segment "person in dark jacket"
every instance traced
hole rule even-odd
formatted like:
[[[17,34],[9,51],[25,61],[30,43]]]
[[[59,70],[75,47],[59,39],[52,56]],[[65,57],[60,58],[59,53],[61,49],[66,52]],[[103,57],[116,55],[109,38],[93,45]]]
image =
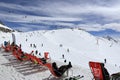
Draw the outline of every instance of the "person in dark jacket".
[[[106,63],[106,57],[104,60],[104,63]]]
[[[104,63],[101,63],[102,71],[103,75],[103,79],[106,80],[110,80],[110,75],[106,68],[105,69]]]
[[[4,41],[4,46],[6,47],[8,43],[7,41]]]
[[[64,72],[68,70],[68,69],[72,67],[72,66],[70,61],[68,65],[62,65],[62,66],[58,68],[57,64],[54,62],[53,61],[52,66],[56,75],[60,77],[61,76],[65,73]]]

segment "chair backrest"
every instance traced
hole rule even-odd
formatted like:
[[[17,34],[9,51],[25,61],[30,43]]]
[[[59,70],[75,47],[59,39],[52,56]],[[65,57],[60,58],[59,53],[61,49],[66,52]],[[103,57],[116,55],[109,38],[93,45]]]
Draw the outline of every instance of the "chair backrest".
[[[38,63],[35,56],[34,56],[30,54],[29,56],[31,61],[36,64],[38,64]]]
[[[103,78],[103,74],[102,70],[101,63],[97,62],[89,62],[89,66],[91,70],[95,80],[105,80]]]
[[[41,59],[35,56],[33,56],[33,58],[38,64],[43,65],[43,63]]]
[[[26,56],[26,60],[30,60],[30,56],[28,55],[31,55],[27,53],[23,54]]]
[[[17,51],[17,50],[14,49],[12,53],[15,58],[19,60],[21,60]]]
[[[57,76],[55,73],[51,63],[47,63],[43,66],[46,66],[54,77],[60,77],[62,76]]]
[[[8,43],[6,46],[2,46],[5,50],[7,52],[11,51],[11,47]]]

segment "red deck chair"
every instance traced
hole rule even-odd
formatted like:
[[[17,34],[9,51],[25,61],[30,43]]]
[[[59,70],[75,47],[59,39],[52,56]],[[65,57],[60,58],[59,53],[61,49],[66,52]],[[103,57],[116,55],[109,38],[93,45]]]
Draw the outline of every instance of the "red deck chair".
[[[62,76],[57,76],[54,71],[51,63],[47,63],[43,66],[46,66],[54,77],[58,78]],[[49,78],[51,76],[50,74]]]
[[[23,51],[18,47],[14,47],[13,50],[13,52],[12,52],[14,56],[15,57],[17,57],[15,58],[21,61],[26,60],[28,59],[22,58],[22,55],[25,55],[21,52]]]
[[[24,56],[25,57],[21,59],[24,61],[30,60],[29,54],[25,53]]]
[[[4,49],[5,49],[5,46],[3,46],[3,43],[1,47]]]
[[[11,50],[11,46],[8,44],[6,47],[2,45],[2,47],[6,52],[10,52]]]
[[[19,57],[17,50],[14,49],[12,53],[13,55],[16,59],[21,60]]]
[[[35,58],[38,63],[38,64],[43,65],[44,65],[43,60],[42,62],[41,58],[37,58],[35,55]]]
[[[36,64],[44,65],[42,60],[39,58],[37,58],[37,57],[30,54],[29,57],[32,62]]]
[[[70,61],[68,65],[63,65],[58,68],[55,62],[54,63],[50,64],[52,63],[47,63],[43,65],[46,66],[54,77],[58,78],[62,78],[65,72],[73,66],[70,64]],[[51,76],[50,74],[49,78]]]
[[[32,51],[30,54],[28,53],[23,54],[26,56],[29,61],[30,59],[32,55],[30,55],[34,52]]]
[[[38,64],[38,62],[36,56],[34,56],[30,54],[28,55],[30,59],[33,63]]]
[[[18,53],[14,53],[16,58],[22,61],[26,61],[30,60],[30,59],[32,55],[31,56],[32,51],[29,55],[29,53],[22,53],[21,49]]]
[[[104,80],[103,77],[102,69],[101,64],[102,63],[96,62],[89,62],[89,66],[91,70],[95,80]]]

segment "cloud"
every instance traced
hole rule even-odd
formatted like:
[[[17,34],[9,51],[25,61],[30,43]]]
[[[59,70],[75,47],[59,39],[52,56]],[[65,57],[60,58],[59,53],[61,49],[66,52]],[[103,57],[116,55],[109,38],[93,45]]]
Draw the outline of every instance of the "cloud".
[[[81,28],[87,31],[98,31],[105,30],[105,27],[103,25],[99,24],[78,24],[77,27]]]
[[[87,31],[102,31],[108,29],[110,29],[120,32],[120,23],[110,23],[102,25],[100,24],[79,24],[77,27],[81,28]]]
[[[49,16],[56,17],[56,18],[63,17],[76,18],[76,17],[81,19],[80,15],[81,17],[84,14],[96,14],[107,18],[109,18],[105,20],[109,20],[110,18],[115,20],[116,19],[120,19],[119,16],[120,11],[120,7],[119,5],[105,6],[97,5],[89,4],[91,5],[85,4],[86,5],[81,4],[78,4],[74,3],[74,4],[71,2],[64,1],[63,3],[63,1],[59,2],[61,1],[57,2],[55,0],[52,4],[48,1],[49,2],[45,1],[44,4],[42,4],[43,2],[39,5],[38,4],[36,1],[37,6],[35,6],[29,5],[31,6],[25,5],[23,6],[19,4],[5,3],[0,3],[0,6],[6,8],[10,9],[10,10],[14,9],[12,10],[25,11],[29,13],[31,13],[29,12],[36,14],[34,15],[40,14],[38,15],[43,14],[45,14]],[[78,2],[79,3],[79,1],[79,0],[75,2]],[[90,4],[90,1],[89,2]]]
[[[108,29],[112,29],[116,31],[119,31],[120,33],[120,23],[108,23],[110,24],[105,24],[104,27]]]
[[[80,27],[87,30],[88,31],[97,31],[106,29],[110,28],[115,30],[120,31],[119,27],[120,17],[120,4],[119,6],[120,1],[118,0],[114,1],[114,0],[77,0],[76,1],[70,0],[38,0],[34,1],[34,0],[25,1],[21,1],[13,0],[16,2],[3,2],[5,1],[0,2],[0,10],[1,8],[0,15],[0,19],[8,22],[12,22],[21,24],[23,27],[21,28],[27,30],[31,30],[36,26],[31,24],[37,24],[54,25],[58,25],[72,27],[70,26],[76,27]],[[28,26],[31,26],[31,28],[26,27]],[[25,27],[27,28],[22,28]],[[42,26],[41,28],[43,29]],[[103,23],[105,24],[102,24]]]

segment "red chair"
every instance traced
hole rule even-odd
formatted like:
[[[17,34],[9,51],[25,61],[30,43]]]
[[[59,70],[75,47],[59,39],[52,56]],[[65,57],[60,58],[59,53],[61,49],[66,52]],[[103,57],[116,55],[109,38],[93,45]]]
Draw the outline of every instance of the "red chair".
[[[55,73],[51,63],[47,63],[43,66],[46,66],[54,77],[58,78],[62,76],[57,76]],[[50,74],[49,78],[51,76]]]
[[[95,80],[110,80],[109,74],[107,70],[104,66],[104,64],[99,62],[91,62],[90,60],[89,65],[89,66],[91,70]]]
[[[10,52],[11,50],[11,46],[9,44],[5,46],[2,45],[2,47],[5,51],[6,52]]]
[[[69,69],[72,68],[71,62],[70,61],[68,65],[63,65],[58,68],[55,62],[51,63],[53,64],[49,63],[44,64],[44,66],[45,66],[49,69],[51,73],[54,77],[58,78],[62,77],[65,72]],[[50,74],[49,78],[51,76]]]

